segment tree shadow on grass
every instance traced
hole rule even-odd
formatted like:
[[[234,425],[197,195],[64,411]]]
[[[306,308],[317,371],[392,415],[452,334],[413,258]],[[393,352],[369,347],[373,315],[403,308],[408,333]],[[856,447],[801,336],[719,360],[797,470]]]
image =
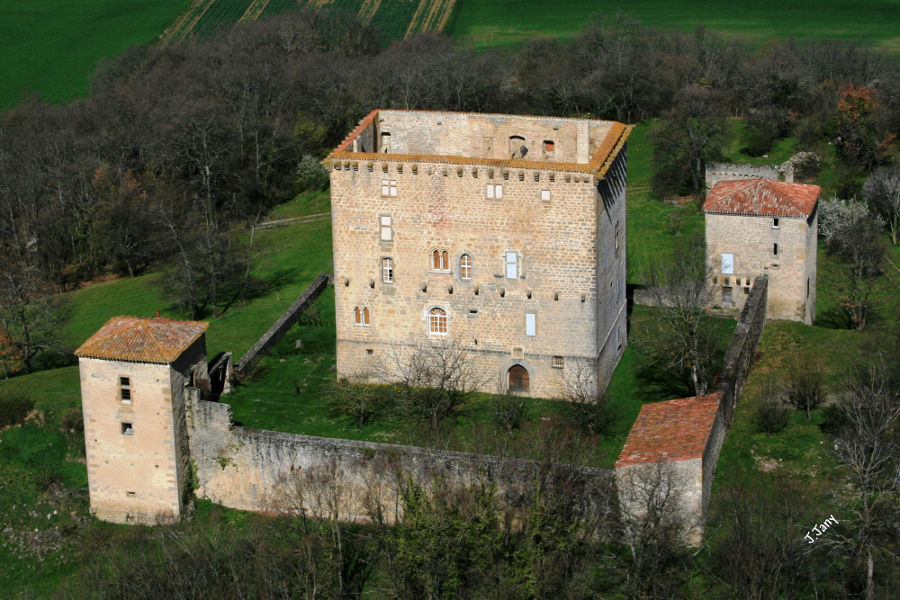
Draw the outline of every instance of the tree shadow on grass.
[[[815,315],[815,325],[829,329],[852,329],[852,322],[848,313],[840,307],[832,307]]]

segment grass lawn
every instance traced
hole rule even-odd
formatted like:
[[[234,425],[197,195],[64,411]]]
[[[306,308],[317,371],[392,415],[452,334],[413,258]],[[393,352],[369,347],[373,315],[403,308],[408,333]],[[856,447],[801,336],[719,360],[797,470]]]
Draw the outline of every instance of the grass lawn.
[[[764,41],[777,38],[836,38],[859,40],[895,51],[900,50],[900,39],[896,25],[900,20],[900,4],[895,0],[868,0],[852,3],[829,0],[824,1],[806,0],[790,3],[766,0],[725,3],[692,0],[688,2],[662,2],[658,0],[635,0],[626,4],[609,0],[562,0],[539,2],[525,2],[513,0],[463,0],[450,34],[464,39],[476,47],[509,46],[537,37],[576,35],[593,16],[613,17],[620,10],[645,24],[688,32],[701,25],[725,35],[743,37],[755,41]]]
[[[36,91],[47,100],[62,101],[86,95],[90,77],[98,60],[117,56],[131,45],[150,43],[157,38],[181,10],[188,6],[187,0],[159,0],[152,2],[140,0],[28,0],[0,0],[0,72],[4,73],[0,87],[0,110],[16,103],[24,91]]]

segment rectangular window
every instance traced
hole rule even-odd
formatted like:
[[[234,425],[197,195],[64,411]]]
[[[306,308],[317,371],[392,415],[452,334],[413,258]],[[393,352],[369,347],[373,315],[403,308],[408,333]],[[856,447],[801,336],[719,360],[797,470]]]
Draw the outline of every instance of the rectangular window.
[[[120,399],[122,403],[129,404],[131,403],[132,399],[130,379],[129,377],[125,377],[119,376],[119,387]]]
[[[390,216],[380,216],[380,239],[383,241],[393,241],[392,217]]]
[[[133,428],[132,423],[128,422],[121,422],[121,435],[132,436],[133,434]]]
[[[388,257],[382,259],[383,282],[388,283],[393,283],[393,263],[392,258]]]
[[[506,278],[513,279],[518,279],[518,258],[517,253],[513,252],[507,252],[505,255],[506,270],[505,268]]]
[[[773,228],[779,228],[779,218],[773,218]]]
[[[381,191],[383,197],[397,197],[397,184],[396,180],[383,179],[382,182],[382,193]]]
[[[502,199],[503,195],[502,184],[487,184],[486,190],[486,194],[488,199]]]
[[[734,266],[734,259],[733,254],[729,253],[722,253],[721,256],[721,272],[724,274],[733,274]]]
[[[526,316],[525,322],[526,336],[536,336],[536,314],[532,313],[526,313],[525,318]]]
[[[561,356],[553,356],[551,364],[552,368],[557,369],[564,369],[564,358]]]
[[[374,354],[374,349],[367,349],[369,348],[365,349],[365,355],[368,356],[373,356]]]
[[[541,200],[544,201],[550,201],[551,199],[550,190],[541,190]]]

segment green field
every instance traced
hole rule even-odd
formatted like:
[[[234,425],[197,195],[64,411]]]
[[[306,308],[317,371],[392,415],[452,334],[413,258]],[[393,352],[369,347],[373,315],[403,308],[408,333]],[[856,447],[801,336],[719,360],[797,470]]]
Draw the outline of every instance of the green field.
[[[804,0],[788,3],[772,0],[743,1],[739,2],[701,1],[670,2],[657,0],[634,0],[626,4],[610,0],[566,0],[531,2],[512,0],[463,0],[450,33],[480,47],[510,45],[536,37],[569,36],[578,33],[593,16],[610,17],[622,11],[648,25],[690,32],[701,25],[718,32],[758,40],[793,37],[802,38],[837,38],[862,41],[900,51],[900,37],[897,26],[900,21],[900,0],[869,0],[851,3],[832,0]]]
[[[0,71],[3,75],[0,85],[0,110],[17,102],[23,92],[36,91],[47,100],[62,101],[86,95],[90,77],[99,59],[116,57],[131,45],[153,42],[188,4],[187,0],[161,0],[150,2],[139,0],[30,0],[26,2],[13,0],[0,0]]]

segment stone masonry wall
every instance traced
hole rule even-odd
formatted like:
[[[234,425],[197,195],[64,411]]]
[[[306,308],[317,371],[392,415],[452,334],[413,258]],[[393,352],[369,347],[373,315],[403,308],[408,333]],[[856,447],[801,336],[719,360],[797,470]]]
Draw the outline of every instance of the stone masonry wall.
[[[528,149],[524,159],[530,160],[586,164],[610,127],[610,122],[563,118],[514,116],[492,114],[381,110],[378,114],[377,126],[382,145],[389,144],[388,152],[399,154],[408,154],[475,157],[486,159],[510,159],[514,155],[520,157],[520,149],[523,145]],[[553,142],[551,151],[544,142]]]
[[[544,464],[528,461],[393,445],[324,438],[252,429],[232,425],[230,405],[199,400],[196,394],[189,400],[188,417],[192,458],[199,484],[197,494],[221,505],[244,510],[295,512],[301,508],[309,515],[330,515],[346,521],[367,521],[373,509],[382,510],[387,523],[393,523],[401,513],[400,487],[408,478],[426,485],[435,475],[444,477],[453,485],[468,486],[480,480],[496,484],[501,504],[512,511],[537,479],[546,476],[549,482],[563,482],[597,511],[609,512],[615,495],[612,472],[604,470]]]
[[[706,250],[714,285],[713,304],[739,312],[746,302],[752,280],[757,277],[767,276],[769,280],[768,299],[768,317],[773,318],[803,321],[810,325],[814,312],[815,286],[815,239],[816,219],[779,217],[777,227],[773,216],[706,214]],[[733,274],[722,273],[722,253],[733,254]],[[728,305],[723,298],[724,287],[731,288],[732,305]],[[777,256],[774,250],[777,243]]]
[[[553,356],[561,356],[566,363],[590,361],[605,382],[625,346],[624,313],[625,218],[624,158],[610,170],[610,178],[617,178],[604,197],[590,176],[577,173],[390,161],[364,161],[335,165],[331,177],[336,303],[338,376],[370,375],[381,372],[395,354],[441,338],[451,339],[484,362],[482,389],[493,392],[511,364],[520,364],[530,371],[531,395],[552,396],[559,394],[566,376],[565,369],[550,370]],[[448,334],[440,337],[429,333],[428,315],[433,307],[447,312]],[[507,278],[505,258],[510,251],[517,256],[517,278]],[[447,269],[434,269],[432,251],[448,252]],[[471,258],[471,279],[462,279],[460,260],[464,254]],[[536,336],[526,336],[526,317],[530,313],[536,315]],[[369,324],[355,322],[355,309],[368,309]],[[391,259],[393,280],[385,281],[382,260]],[[487,186],[501,186],[502,198],[488,198]],[[381,240],[382,218],[389,220],[389,240]],[[605,362],[597,359],[610,344],[616,344]],[[383,195],[383,186],[396,189],[395,195]]]
[[[98,518],[114,522],[154,523],[176,519],[180,514],[188,460],[188,444],[184,413],[184,392],[192,370],[197,378],[206,378],[205,346],[202,338],[196,342],[172,365],[94,359],[83,357],[79,359],[86,453],[91,509]],[[121,400],[119,377],[130,378],[131,402]]]
[[[759,178],[779,181],[781,172],[777,165],[763,165],[728,163],[711,163],[706,166],[705,181],[707,194],[719,181],[726,181],[750,179],[755,179]]]
[[[299,319],[302,315],[328,285],[328,275],[321,273],[291,305],[268,330],[240,359],[234,367],[234,371],[238,377],[244,374],[264,355],[283,338],[286,333]]]

